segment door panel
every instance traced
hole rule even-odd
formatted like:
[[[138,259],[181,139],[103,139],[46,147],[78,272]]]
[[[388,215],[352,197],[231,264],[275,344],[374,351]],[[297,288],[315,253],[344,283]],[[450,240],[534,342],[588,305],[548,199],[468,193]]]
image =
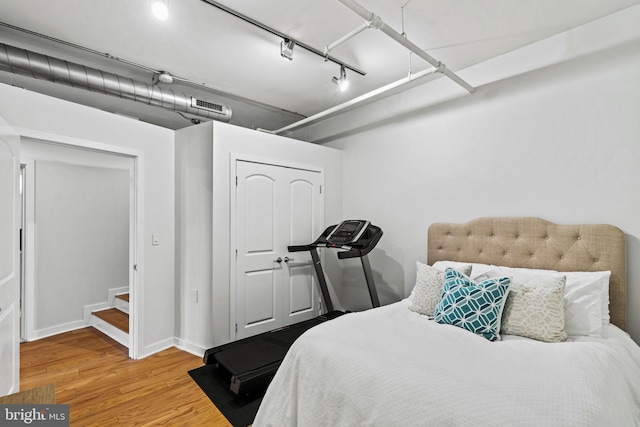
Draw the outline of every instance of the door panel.
[[[299,171],[289,183],[289,200],[290,220],[288,245],[297,245],[304,244],[314,241],[319,233],[317,213],[321,212],[320,201],[319,174],[309,171]],[[315,272],[311,265],[311,257],[309,252],[295,252],[293,261],[287,263],[288,274],[289,278],[288,282],[289,304],[285,314],[288,324],[296,323],[316,317],[319,313],[317,301],[319,297]]]
[[[19,173],[19,137],[0,119],[0,395],[5,395],[19,391],[19,271],[19,210],[19,189],[18,185]]]
[[[236,285],[236,338],[242,338],[271,330],[282,326],[280,295],[280,282],[282,278],[282,264],[275,261],[278,256],[278,237],[281,232],[278,228],[282,202],[278,198],[283,197],[278,187],[281,176],[260,164],[238,161],[236,169],[238,180],[236,195],[237,234]]]
[[[317,236],[314,236],[314,215],[313,211],[314,207],[313,193],[314,187],[310,181],[296,180],[290,184],[289,193],[290,191],[290,234],[289,245],[294,245],[305,244],[314,241]]]
[[[313,305],[315,297],[315,279],[313,276],[314,272],[310,265],[296,266],[289,263],[289,285],[290,297],[289,316],[293,315],[298,316],[314,309]]]
[[[275,234],[274,226],[275,206],[275,183],[273,179],[267,176],[261,175],[247,176],[245,183],[246,187],[246,192],[245,196],[241,202],[245,203],[246,220],[245,221],[246,231],[244,234],[246,253],[261,253],[268,252],[273,253],[275,244],[274,238]]]
[[[258,323],[272,322],[276,322],[275,308],[277,284],[277,278],[274,270],[268,270],[266,271],[252,272],[246,274],[245,289],[245,302],[246,324],[248,328]]]
[[[310,264],[310,253],[288,254],[287,245],[303,244],[314,240],[321,231],[322,208],[320,186],[322,179],[321,173],[312,171],[238,160],[236,164],[237,179],[235,228],[236,232],[236,314],[236,340],[316,317],[319,313],[318,306],[318,293],[314,276],[315,272]]]

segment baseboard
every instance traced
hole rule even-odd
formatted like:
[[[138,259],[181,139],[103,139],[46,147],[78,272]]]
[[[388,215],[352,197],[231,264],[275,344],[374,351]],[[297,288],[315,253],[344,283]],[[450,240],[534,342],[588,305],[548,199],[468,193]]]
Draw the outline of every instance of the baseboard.
[[[144,347],[143,351],[138,353],[138,359],[142,359],[169,348],[174,347],[174,338],[168,338],[158,342],[145,347]]]
[[[199,357],[203,357],[206,350],[206,348],[201,346],[182,339],[175,337],[174,340],[174,346],[181,350],[185,351]]]
[[[138,359],[142,359],[172,347],[174,347],[199,357],[203,357],[206,348],[189,342],[176,337],[173,337],[145,347],[143,353],[138,355]]]
[[[35,330],[33,336],[34,337],[30,337],[29,341],[33,341],[55,335],[76,330],[84,328],[91,325],[88,321],[81,320],[59,325],[50,327],[43,329]]]

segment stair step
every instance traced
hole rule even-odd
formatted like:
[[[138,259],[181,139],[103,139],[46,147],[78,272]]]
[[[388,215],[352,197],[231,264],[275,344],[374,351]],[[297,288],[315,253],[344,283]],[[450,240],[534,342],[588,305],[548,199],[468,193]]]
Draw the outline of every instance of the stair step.
[[[124,301],[129,302],[129,293],[123,293],[125,294],[120,294],[116,295],[116,298],[120,299]]]
[[[129,333],[129,318],[128,314],[123,312],[120,310],[114,308],[110,309],[93,312],[92,314],[110,324],[116,327],[125,333]]]

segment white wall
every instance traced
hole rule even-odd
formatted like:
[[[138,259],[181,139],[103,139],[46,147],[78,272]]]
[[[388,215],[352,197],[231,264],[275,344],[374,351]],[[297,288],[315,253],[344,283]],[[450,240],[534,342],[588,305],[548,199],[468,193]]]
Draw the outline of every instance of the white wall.
[[[179,287],[180,313],[177,319],[177,329],[183,347],[200,354],[205,349],[228,342],[230,338],[230,215],[231,155],[244,156],[282,163],[323,167],[325,175],[325,205],[324,220],[327,225],[336,223],[341,219],[342,205],[342,152],[333,149],[221,123],[210,122],[176,131],[176,171],[178,179],[176,190],[177,222],[177,281]],[[329,284],[340,280],[339,264],[327,256]],[[192,293],[197,290],[199,294],[198,302],[194,302]],[[340,308],[340,300],[334,302]]]
[[[627,328],[636,342],[640,340],[640,277],[640,167],[640,47],[640,7],[633,8],[462,72],[462,76],[473,84],[484,83],[474,95],[463,94],[443,78],[319,124],[306,131],[309,138],[344,150],[344,217],[363,217],[382,227],[385,233],[371,261],[373,268],[384,272],[382,287],[406,296],[415,282],[415,260],[426,260],[426,234],[429,224],[438,221],[463,222],[480,216],[535,216],[559,223],[609,223],[620,227],[627,234],[628,254],[628,295]],[[385,111],[403,112],[386,120],[382,116]],[[364,292],[359,299],[366,301]]]
[[[212,263],[213,256],[212,241],[212,216],[213,202],[212,195],[213,173],[213,132],[211,123],[203,123],[198,125],[182,129],[176,132],[175,168],[176,172],[176,224],[175,299],[176,303],[175,330],[181,347],[195,353],[202,354],[204,350],[212,346],[213,311],[212,306]],[[191,293],[194,289],[198,291],[198,303],[194,303]]]
[[[140,242],[140,252],[143,257],[139,262],[138,282],[142,291],[139,315],[142,326],[138,354],[142,357],[173,344],[174,330],[174,186],[174,131],[108,113],[6,85],[0,83],[0,114],[19,134],[22,129],[92,142],[135,151],[140,154],[144,192],[140,199],[143,212],[144,241]],[[151,233],[159,233],[161,245],[151,246]]]

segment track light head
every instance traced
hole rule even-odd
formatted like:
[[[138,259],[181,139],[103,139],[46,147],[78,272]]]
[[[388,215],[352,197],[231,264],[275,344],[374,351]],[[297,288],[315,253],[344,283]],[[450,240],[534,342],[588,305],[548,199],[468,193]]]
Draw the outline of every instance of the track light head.
[[[341,65],[340,72],[340,77],[332,77],[331,81],[338,86],[341,91],[345,91],[348,87],[348,82],[344,65]]]
[[[295,44],[296,43],[292,40],[288,39],[284,39],[281,43],[281,56],[291,61],[293,58],[293,51]]]

